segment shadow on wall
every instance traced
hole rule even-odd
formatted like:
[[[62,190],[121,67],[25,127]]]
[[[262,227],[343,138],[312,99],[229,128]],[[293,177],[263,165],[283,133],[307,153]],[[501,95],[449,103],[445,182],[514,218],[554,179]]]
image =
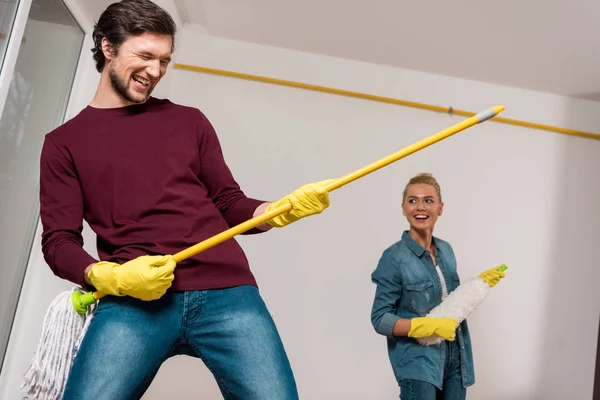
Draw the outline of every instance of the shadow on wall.
[[[598,333],[598,337],[596,357],[595,373],[594,384],[594,389],[593,400],[600,400],[600,323],[599,321]]]
[[[580,94],[573,96],[579,99],[595,101],[596,102],[600,102],[600,93],[583,93],[585,94]]]
[[[539,255],[550,261],[547,267],[547,275],[539,279],[547,282],[547,291],[542,311],[546,317],[540,340],[543,351],[538,369],[539,373],[535,399],[553,400],[558,399],[591,399],[596,365],[600,308],[598,250],[600,235],[600,180],[596,177],[600,169],[600,140],[590,139],[563,135],[557,158],[557,189],[556,198],[551,200],[554,206],[553,218],[555,227],[549,255]],[[570,109],[564,122],[568,126],[577,126],[582,109]],[[523,207],[535,207],[535,203],[545,199],[524,199]],[[600,101],[600,94],[589,94],[585,98]],[[600,124],[586,128],[600,133]],[[524,333],[529,329],[522,327]]]

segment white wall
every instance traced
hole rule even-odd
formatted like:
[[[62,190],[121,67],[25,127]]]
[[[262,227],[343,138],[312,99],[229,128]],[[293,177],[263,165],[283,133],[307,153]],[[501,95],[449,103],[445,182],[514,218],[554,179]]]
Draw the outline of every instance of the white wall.
[[[600,142],[488,122],[472,128],[334,192],[331,208],[321,215],[264,235],[239,238],[247,253],[265,299],[279,327],[295,372],[302,399],[397,399],[398,389],[387,360],[385,340],[371,329],[369,315],[374,288],[369,278],[383,249],[397,240],[406,225],[400,210],[401,190],[409,177],[420,171],[432,171],[441,182],[446,207],[435,233],[454,245],[463,279],[499,263],[509,264],[508,276],[469,319],[473,336],[477,383],[469,392],[468,399],[591,399],[600,302],[600,293],[595,287],[600,278],[600,270],[594,266],[594,247],[600,234],[600,213],[595,206],[600,196],[600,182],[593,176],[600,166]],[[372,102],[172,69],[170,79],[156,96],[167,94],[172,100],[201,108],[215,125],[234,174],[248,195],[274,200],[307,182],[340,176],[458,122],[462,118]],[[178,41],[176,62],[222,68],[477,111],[503,103],[507,108],[503,116],[592,131],[600,130],[600,104],[526,91],[211,38],[183,28]],[[45,308],[54,296],[70,286],[51,276],[41,257],[38,231],[8,354],[9,367],[0,379],[0,398],[13,398],[37,342]],[[220,399],[215,382],[199,360],[178,356],[166,362],[144,399]],[[87,58],[82,63],[70,116],[86,105],[94,91],[97,75]],[[93,236],[86,230],[86,246],[93,249]]]
[[[374,289],[369,277],[383,249],[396,240],[407,226],[401,215],[400,196],[405,183],[415,172],[432,171],[441,182],[446,208],[435,232],[454,245],[463,279],[502,262],[509,264],[508,276],[470,319],[474,345],[477,383],[469,392],[469,399],[591,399],[600,302],[600,294],[595,288],[600,272],[594,265],[594,246],[600,236],[600,212],[594,207],[600,196],[600,182],[594,177],[600,166],[600,142],[489,122],[461,133],[332,193],[332,206],[325,214],[261,237],[240,237],[263,293],[281,331],[304,399],[374,399],[397,398],[398,390],[387,359],[385,340],[371,329],[369,315]],[[340,176],[460,121],[459,117],[319,93],[173,69],[169,94],[172,100],[199,107],[210,117],[221,137],[226,158],[247,194],[274,200],[306,182]],[[206,66],[478,111],[503,103],[508,108],[502,116],[590,131],[600,130],[600,104],[497,86],[276,49],[208,37],[186,28],[180,37],[176,62]],[[166,363],[146,398],[161,399],[177,387],[177,393],[213,394],[205,398],[219,398],[213,380],[199,362],[181,359]]]

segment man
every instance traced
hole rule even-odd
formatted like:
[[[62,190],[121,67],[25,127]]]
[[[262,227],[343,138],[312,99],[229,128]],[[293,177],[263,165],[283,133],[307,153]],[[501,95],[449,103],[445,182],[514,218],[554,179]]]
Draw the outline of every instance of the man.
[[[64,399],[140,399],[164,361],[177,353],[201,358],[214,376],[225,399],[298,399],[295,380],[279,335],[259,292],[243,251],[234,238],[175,265],[173,254],[266,211],[291,201],[293,209],[246,233],[256,234],[323,211],[330,205],[325,181],[304,186],[274,204],[247,197],[235,181],[223,157],[216,132],[201,111],[150,96],[166,72],[173,50],[176,27],[169,14],[149,0],[126,0],[110,5],[101,15],[93,33],[95,46],[92,51],[101,79],[92,102],[70,121],[46,135],[41,156],[40,196],[43,231],[42,241],[44,258],[57,276],[110,295],[101,300],[77,355],[65,389]],[[84,218],[97,235],[98,261],[82,249],[82,225]]]

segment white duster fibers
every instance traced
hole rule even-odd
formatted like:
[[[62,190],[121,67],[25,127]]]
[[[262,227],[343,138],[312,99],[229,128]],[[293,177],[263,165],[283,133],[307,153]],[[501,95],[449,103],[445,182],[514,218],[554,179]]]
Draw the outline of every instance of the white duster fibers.
[[[63,292],[57,295],[47,310],[44,319],[40,341],[20,389],[26,393],[32,400],[61,400],[72,363],[92,318],[93,306],[86,314],[80,315],[75,311],[71,297],[74,290],[80,290],[77,288]]]
[[[425,317],[449,318],[453,318],[457,320],[459,324],[480,305],[487,296],[491,288],[484,280],[478,277],[474,277],[464,282],[452,292],[437,306],[428,313]],[[432,336],[417,338],[418,342],[423,345],[434,345],[442,342],[444,339],[437,335]]]

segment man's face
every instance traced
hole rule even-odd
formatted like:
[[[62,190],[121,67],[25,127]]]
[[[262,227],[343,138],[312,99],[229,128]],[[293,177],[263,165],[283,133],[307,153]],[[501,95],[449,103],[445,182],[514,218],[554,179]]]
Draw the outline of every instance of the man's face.
[[[116,55],[109,54],[108,73],[112,86],[118,94],[131,103],[142,103],[146,101],[157,84],[167,71],[167,67],[171,60],[172,48],[172,36],[150,33],[145,33],[140,35],[128,37],[121,45]]]

